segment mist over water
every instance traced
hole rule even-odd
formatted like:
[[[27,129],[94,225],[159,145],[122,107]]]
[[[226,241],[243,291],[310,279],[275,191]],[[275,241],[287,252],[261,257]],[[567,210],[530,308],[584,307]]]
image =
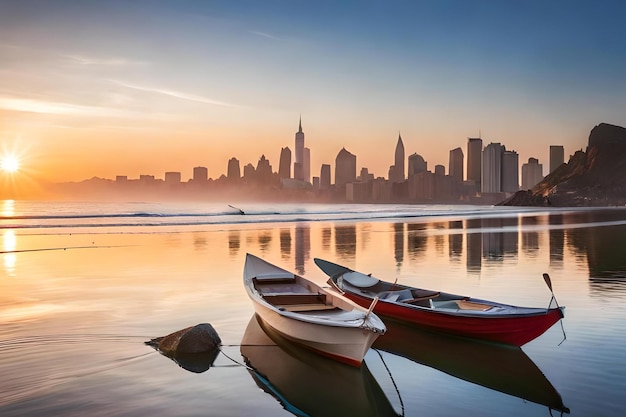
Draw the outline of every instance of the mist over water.
[[[323,284],[326,278],[312,261],[317,256],[391,281],[526,306],[547,306],[551,296],[540,275],[549,272],[558,304],[566,306],[564,320],[514,354],[413,332],[395,328],[395,334],[415,343],[394,345],[392,337],[366,356],[367,369],[345,375],[360,391],[352,394],[372,402],[351,405],[350,399],[334,395],[327,405],[349,412],[385,415],[391,411],[408,416],[486,415],[543,416],[560,400],[575,415],[621,416],[621,399],[626,386],[626,353],[622,347],[626,338],[626,209],[529,209],[477,206],[235,204],[145,203],[48,203],[15,201],[0,203],[1,253],[0,283],[0,415],[176,415],[271,416],[296,414],[296,408],[308,415],[328,415],[329,408],[316,405],[325,388],[340,388],[337,366],[275,345],[270,355],[259,347],[240,348],[243,338],[263,337],[250,328],[254,310],[242,286],[243,260],[247,251]],[[223,352],[207,372],[192,373],[153,350],[142,342],[204,321],[212,324],[223,339]],[[507,389],[512,383],[492,373],[506,362],[515,363],[533,377],[527,385],[542,387],[539,393]],[[265,370],[260,377],[242,365],[248,359],[251,366]],[[470,363],[484,363],[483,372],[471,371]]]

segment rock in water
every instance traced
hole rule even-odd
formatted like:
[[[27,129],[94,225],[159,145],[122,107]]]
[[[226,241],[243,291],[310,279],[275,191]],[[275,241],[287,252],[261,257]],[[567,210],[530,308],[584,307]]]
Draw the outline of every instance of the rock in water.
[[[218,350],[221,344],[221,339],[211,324],[205,323],[183,329],[163,337],[153,339],[146,343],[158,350],[165,355],[172,357],[180,354],[201,353],[205,353]]]

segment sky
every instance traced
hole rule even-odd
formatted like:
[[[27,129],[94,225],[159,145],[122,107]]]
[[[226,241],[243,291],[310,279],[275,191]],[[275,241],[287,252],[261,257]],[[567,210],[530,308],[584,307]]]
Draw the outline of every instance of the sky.
[[[626,16],[626,1],[493,1],[489,0],[387,1],[254,1],[0,0],[0,152],[17,154],[21,165],[14,181],[42,179],[55,182],[149,174],[161,179],[166,171],[181,171],[183,180],[190,178],[194,166],[207,166],[211,179],[225,174],[230,157],[255,165],[264,154],[277,172],[281,147],[295,151],[294,138],[300,116],[311,158],[311,174],[318,177],[321,164],[334,165],[336,155],[343,147],[357,156],[357,170],[364,166],[377,176],[387,177],[400,133],[407,155],[422,154],[432,171],[437,163],[448,166],[449,151],[459,146],[467,154],[467,137],[482,137],[483,143],[498,142],[519,153],[520,165],[535,156],[548,172],[549,145],[564,145],[566,158],[577,150],[586,148],[590,129],[602,122],[626,126],[626,38],[622,29]]]

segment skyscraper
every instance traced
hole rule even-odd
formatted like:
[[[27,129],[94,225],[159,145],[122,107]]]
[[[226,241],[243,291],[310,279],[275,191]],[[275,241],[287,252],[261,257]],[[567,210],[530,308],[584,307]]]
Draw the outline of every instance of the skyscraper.
[[[467,180],[472,181],[476,184],[477,189],[480,189],[482,182],[482,148],[483,144],[481,138],[468,138],[467,153],[468,153],[467,172]]]
[[[405,155],[405,151],[402,139],[399,133],[397,144],[395,149],[394,162],[394,166],[390,170],[389,178],[390,182],[395,183],[403,182],[405,179],[405,161],[404,163]]]
[[[335,165],[335,186],[345,186],[345,184],[354,182],[356,179],[356,156],[352,154],[343,147],[336,157]]]
[[[408,177],[410,178],[419,173],[427,171],[427,163],[421,155],[414,153],[408,157]]]
[[[300,169],[296,169],[294,166],[294,178],[300,180],[304,180],[304,134],[302,130],[301,118],[300,117],[299,125],[299,129],[295,136],[295,163],[300,164]]]
[[[564,163],[564,147],[561,145],[550,145],[550,174],[557,168]]]
[[[502,156],[504,152],[504,147],[499,143],[491,143],[485,147],[482,153],[482,163],[483,169],[481,179],[481,189],[482,193],[497,193],[502,191]]]
[[[303,160],[302,167],[303,173],[302,171],[303,178],[305,181],[310,182],[311,177],[310,172],[310,149],[306,146],[303,151]]]
[[[208,169],[205,167],[194,167],[193,170],[193,182],[206,182],[208,179]]]
[[[464,168],[464,157],[462,149],[458,147],[450,151],[449,158],[449,175],[454,178],[461,182],[463,181],[464,173],[463,174]]]
[[[528,159],[528,163],[522,165],[522,184],[521,188],[524,190],[532,189],[533,187],[543,179],[543,166],[539,163],[538,159],[532,157]]]
[[[519,157],[516,151],[507,151],[505,147],[503,147],[502,162],[502,192],[508,192],[513,193],[519,191]]]
[[[241,172],[240,167],[239,160],[234,157],[228,161],[227,176],[228,180],[239,180],[241,177]]]
[[[320,177],[320,189],[329,189],[331,184],[331,168],[330,164],[322,164],[321,168]]]
[[[287,179],[291,178],[291,150],[287,147],[281,149],[279,165],[279,177]]]

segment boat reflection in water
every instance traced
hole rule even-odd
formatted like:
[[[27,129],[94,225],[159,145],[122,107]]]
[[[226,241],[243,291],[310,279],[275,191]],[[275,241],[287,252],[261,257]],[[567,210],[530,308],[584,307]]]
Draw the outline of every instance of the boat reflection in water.
[[[373,348],[406,358],[417,363],[433,368],[460,379],[531,402],[546,406],[551,410],[569,414],[570,410],[564,405],[561,396],[537,366],[519,347],[425,331],[389,320],[386,320],[387,333],[373,344]]]
[[[250,373],[258,386],[276,398],[288,412],[300,416],[399,416],[364,362],[360,368],[349,366],[311,352],[285,339],[263,323],[254,315],[249,322],[241,342],[241,353],[250,369]]]

